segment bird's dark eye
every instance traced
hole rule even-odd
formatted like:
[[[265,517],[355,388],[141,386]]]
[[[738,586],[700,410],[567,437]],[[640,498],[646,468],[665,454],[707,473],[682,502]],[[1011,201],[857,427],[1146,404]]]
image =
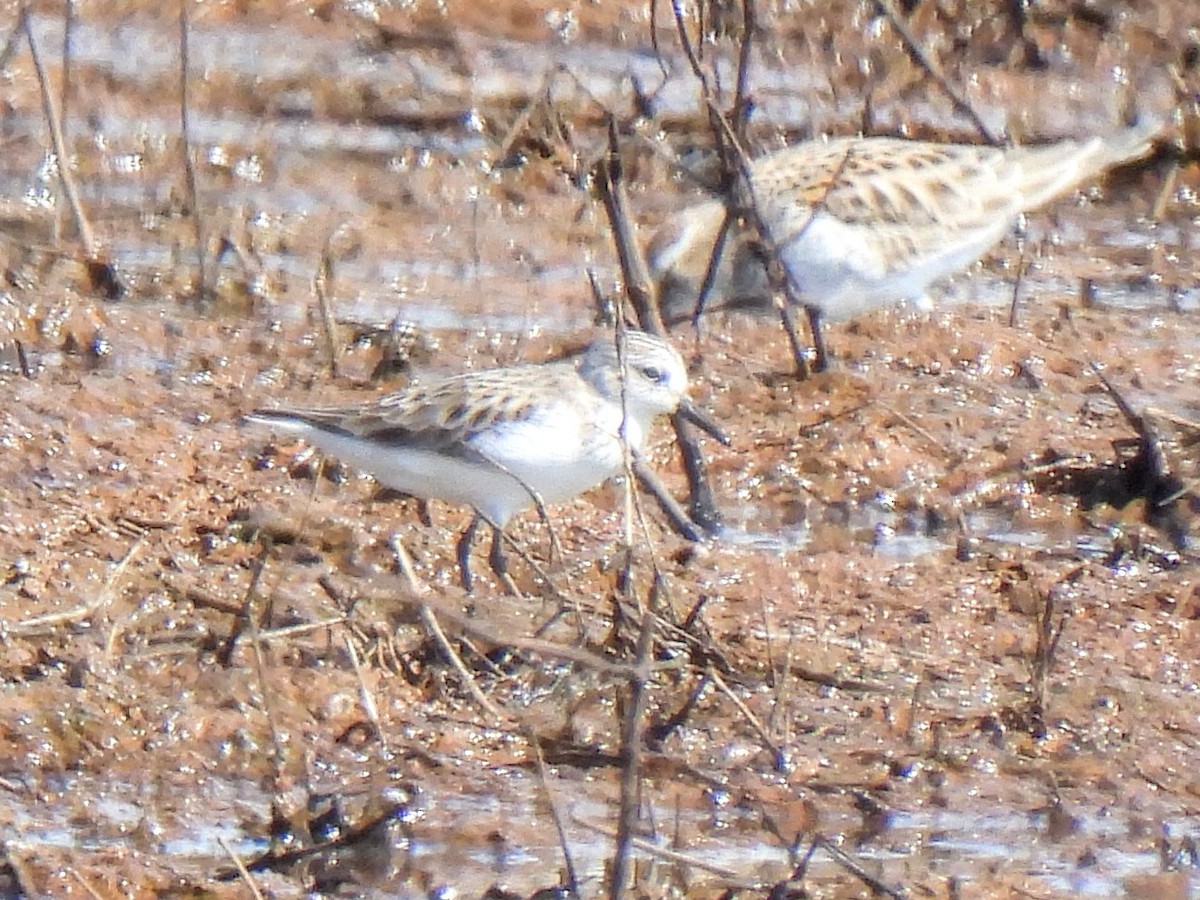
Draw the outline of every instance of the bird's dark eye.
[[[649,365],[641,367],[640,372],[647,380],[656,383],[660,383],[666,380],[665,371],[656,366]]]

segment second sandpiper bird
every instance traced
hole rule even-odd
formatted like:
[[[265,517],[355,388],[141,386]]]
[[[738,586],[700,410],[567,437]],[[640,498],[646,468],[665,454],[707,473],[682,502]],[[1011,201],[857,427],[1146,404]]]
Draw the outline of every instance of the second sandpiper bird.
[[[880,137],[856,137],[808,141],[754,160],[750,165],[751,195],[800,301],[809,313],[820,355],[822,320],[846,318],[900,301],[924,302],[931,283],[974,262],[1011,230],[1019,214],[1041,206],[1110,167],[1148,154],[1159,125],[1151,122],[1109,137],[1014,148],[920,142]],[[666,319],[676,321],[691,315],[727,210],[723,201],[714,200],[689,207],[670,217],[653,236],[648,255]],[[750,228],[734,228],[713,288],[727,307],[769,308],[770,294],[763,248]]]

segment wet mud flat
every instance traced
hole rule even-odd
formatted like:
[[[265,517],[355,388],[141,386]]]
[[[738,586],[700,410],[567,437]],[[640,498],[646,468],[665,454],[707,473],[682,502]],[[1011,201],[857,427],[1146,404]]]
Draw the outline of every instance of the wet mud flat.
[[[1029,218],[1025,232],[952,281],[935,313],[891,309],[830,327],[835,369],[798,380],[777,322],[732,314],[675,335],[692,364],[693,396],[728,428],[734,447],[703,445],[726,532],[700,545],[675,537],[651,502],[627,549],[623,487],[610,485],[551,512],[561,559],[533,514],[512,531],[549,580],[514,558],[522,598],[507,597],[475,557],[481,583],[470,597],[457,588],[453,547],[470,511],[433,503],[431,525],[368,479],[238,422],[254,406],[364,399],[418,374],[546,358],[595,334],[587,267],[607,292],[619,281],[607,222],[585,176],[604,148],[604,102],[631,118],[631,70],[654,92],[655,120],[628,130],[626,175],[640,234],[701,192],[664,160],[705,147],[709,136],[667,18],[657,22],[667,78],[651,50],[647,5],[499,6],[485,22],[472,4],[385,9],[215,6],[193,9],[191,123],[206,260],[203,287],[179,138],[177,22],[154,9],[100,4],[80,9],[66,126],[82,200],[126,290],[119,299],[88,275],[66,221],[27,49],[6,67],[0,442],[3,802],[5,890],[45,896],[247,896],[247,877],[269,895],[528,896],[576,877],[585,895],[603,892],[621,796],[621,737],[643,612],[654,599],[661,613],[643,711],[635,881],[642,895],[869,895],[873,886],[920,896],[1196,896],[1198,757],[1196,495],[1200,360],[1196,282],[1195,27],[1192,4],[1164,2],[1138,9],[1042,8],[1022,22],[994,10],[915,4],[908,25],[992,124],[1033,139],[1080,136],[1118,127],[1130,98],[1168,123],[1154,155]],[[762,150],[823,130],[978,139],[866,3],[829,3],[800,12],[764,5],[754,138]],[[384,349],[361,334],[396,317],[416,323],[411,366],[379,368]],[[31,28],[56,79],[62,10],[36,5]],[[650,448],[655,467],[677,495],[686,490],[679,457],[665,426]],[[336,375],[314,282],[325,256],[321,290],[335,320]]]

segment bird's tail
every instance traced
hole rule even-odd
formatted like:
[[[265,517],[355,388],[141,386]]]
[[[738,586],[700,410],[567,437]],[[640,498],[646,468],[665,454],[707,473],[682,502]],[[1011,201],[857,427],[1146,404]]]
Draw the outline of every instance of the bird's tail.
[[[1034,209],[1045,204],[1114,166],[1144,157],[1152,151],[1156,137],[1163,128],[1160,120],[1147,120],[1113,135],[1077,141],[1065,141],[1049,145],[1021,148],[1011,152],[1010,160],[1016,164],[1020,173],[1019,192],[1024,209]]]
[[[1153,150],[1155,139],[1163,129],[1163,122],[1156,118],[1147,118],[1122,131],[1102,139],[1095,158],[1097,171],[1147,156]]]

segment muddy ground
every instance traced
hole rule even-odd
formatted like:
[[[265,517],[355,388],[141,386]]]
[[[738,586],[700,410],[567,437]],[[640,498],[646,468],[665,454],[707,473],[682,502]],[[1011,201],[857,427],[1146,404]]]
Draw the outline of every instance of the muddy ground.
[[[636,890],[642,896],[861,896],[884,888],[912,896],[1200,896],[1197,479],[1200,409],[1196,222],[1200,12],[1193,3],[905,3],[907,28],[990,128],[1024,142],[1107,132],[1139,112],[1165,124],[1153,155],[1028,218],[1025,231],[944,287],[937,311],[888,310],[830,327],[835,369],[800,380],[777,322],[726,315],[675,336],[693,366],[693,396],[728,428],[733,447],[702,443],[725,532],[698,545],[674,535],[651,500],[628,550],[623,487],[608,486],[550,512],[562,556],[550,556],[547,527],[528,514],[511,531],[532,560],[512,562],[524,598],[505,595],[476,550],[474,595],[458,588],[452,549],[470,511],[433,503],[431,524],[370,480],[238,422],[254,406],[364,399],[426,372],[547,358],[598,333],[587,268],[605,293],[620,284],[608,224],[588,174],[603,150],[606,110],[620,119],[631,208],[645,238],[666,213],[703,194],[672,160],[696,170],[711,139],[665,5],[580,3],[451,3],[224,3],[190,7],[189,135],[198,200],[191,200],[180,133],[179,31],[175,7],[96,2],[77,6],[65,99],[60,6],[35,3],[30,23],[64,120],[72,172],[96,238],[91,267],[65,203],[29,50],[9,3],[2,103],[0,510],[0,805],[5,896],[250,896],[250,880],[267,896],[525,896],[578,879],[581,894],[602,894],[619,804],[622,723],[641,613],[653,600],[662,612],[642,719]],[[869,2],[762,4],[751,134],[757,151],[823,132],[982,140]],[[705,61],[729,76],[741,33],[736,8],[711,4]],[[361,334],[398,316],[416,329],[411,359],[380,373],[381,347]],[[678,453],[664,423],[649,454],[675,494],[687,491]],[[336,373],[318,292],[335,320]],[[435,637],[435,619],[467,673],[454,667]]]

